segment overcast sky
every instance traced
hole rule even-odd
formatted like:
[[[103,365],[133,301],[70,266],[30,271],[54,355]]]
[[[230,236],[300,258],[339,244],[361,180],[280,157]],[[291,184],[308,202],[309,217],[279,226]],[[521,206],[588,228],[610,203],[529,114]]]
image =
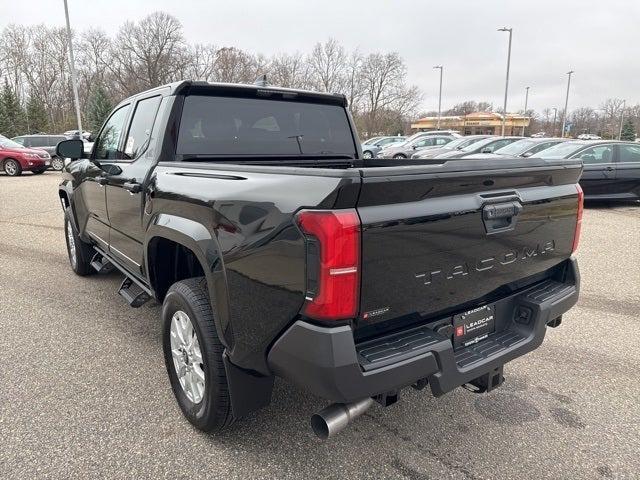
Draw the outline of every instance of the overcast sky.
[[[466,99],[491,101],[497,107],[502,105],[508,34],[495,31],[503,25],[514,28],[508,110],[523,109],[525,86],[531,86],[529,106],[539,111],[546,107],[563,107],[567,70],[574,70],[569,105],[569,110],[581,106],[597,107],[608,97],[625,98],[628,104],[640,103],[640,0],[543,0],[523,1],[467,0],[462,1],[356,0],[236,0],[232,1],[196,0],[68,0],[73,28],[99,27],[114,36],[123,20],[137,20],[156,10],[164,10],[180,19],[188,42],[232,46],[268,55],[280,52],[309,52],[315,43],[333,37],[348,49],[358,48],[364,53],[379,51],[398,51],[407,62],[409,83],[419,85],[425,96],[422,109],[437,109],[438,74],[432,67],[437,64],[444,65],[443,109]],[[64,25],[63,0],[0,0],[0,28],[9,23]]]

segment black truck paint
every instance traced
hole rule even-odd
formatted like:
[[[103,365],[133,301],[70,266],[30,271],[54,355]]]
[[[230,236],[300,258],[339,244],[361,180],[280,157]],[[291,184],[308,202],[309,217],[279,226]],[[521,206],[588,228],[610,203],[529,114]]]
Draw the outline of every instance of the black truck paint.
[[[394,159],[370,168],[362,158],[360,145],[342,96],[264,87],[181,82],[142,93],[122,102],[114,111],[125,118],[114,158],[96,159],[103,127],[90,158],[68,162],[59,192],[63,207],[68,208],[79,237],[161,303],[172,283],[195,274],[205,276],[218,336],[222,344],[233,413],[238,418],[268,403],[274,374],[286,378],[332,401],[348,402],[372,396],[380,400],[407,386],[429,383],[436,396],[469,382],[491,389],[487,382],[505,363],[539,346],[549,325],[556,326],[561,316],[578,300],[579,276],[573,253],[581,201],[577,185],[582,169],[580,162],[525,159],[503,159],[471,162],[451,160],[440,164],[394,166]],[[197,95],[247,99],[255,98],[339,106],[345,111],[354,155],[215,157],[179,155],[176,147],[185,97]],[[317,321],[304,315],[305,298],[316,271],[309,250],[313,239],[302,230],[295,217],[301,210],[342,211],[355,208],[359,221],[358,304],[353,318]],[[453,350],[453,316],[485,305],[495,308],[495,327],[485,340]],[[156,98],[157,110],[149,120],[147,143],[131,158],[126,158],[128,126],[141,101]]]

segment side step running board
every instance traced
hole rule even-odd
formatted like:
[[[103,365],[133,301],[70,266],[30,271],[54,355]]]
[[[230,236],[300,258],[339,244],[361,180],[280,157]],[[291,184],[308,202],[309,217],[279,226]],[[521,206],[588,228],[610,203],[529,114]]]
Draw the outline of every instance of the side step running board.
[[[119,289],[119,293],[127,302],[132,308],[138,308],[151,299],[150,295],[128,277],[125,277]]]
[[[105,257],[100,253],[96,252],[92,258],[90,264],[99,274],[111,272],[114,268],[113,264]]]

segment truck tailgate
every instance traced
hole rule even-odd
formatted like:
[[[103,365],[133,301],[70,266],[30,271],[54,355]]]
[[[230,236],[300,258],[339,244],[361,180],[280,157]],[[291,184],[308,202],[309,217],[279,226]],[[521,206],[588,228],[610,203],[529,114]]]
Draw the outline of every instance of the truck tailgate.
[[[435,318],[446,313],[475,307],[485,299],[522,280],[545,271],[571,256],[577,217],[578,195],[576,186],[581,172],[581,163],[527,159],[457,160],[438,165],[362,169],[362,186],[357,206],[362,224],[361,304],[357,323],[358,328],[401,318]]]

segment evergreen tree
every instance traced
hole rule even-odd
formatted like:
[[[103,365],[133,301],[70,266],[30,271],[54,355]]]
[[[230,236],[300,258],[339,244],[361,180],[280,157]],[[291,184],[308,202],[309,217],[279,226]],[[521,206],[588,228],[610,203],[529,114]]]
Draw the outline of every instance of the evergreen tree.
[[[106,118],[113,108],[113,105],[108,96],[106,91],[102,86],[98,86],[91,96],[88,103],[87,120],[87,129],[95,135],[101,127]]]
[[[37,133],[48,132],[49,119],[47,113],[46,107],[40,98],[33,96],[28,99],[26,110],[26,120],[28,124],[28,133]]]
[[[633,123],[631,119],[627,119],[622,128],[620,140],[634,141],[636,138],[636,134]]]
[[[25,116],[24,111],[20,104],[17,96],[9,85],[6,79],[0,95],[0,134],[10,138],[24,133],[25,125]]]

